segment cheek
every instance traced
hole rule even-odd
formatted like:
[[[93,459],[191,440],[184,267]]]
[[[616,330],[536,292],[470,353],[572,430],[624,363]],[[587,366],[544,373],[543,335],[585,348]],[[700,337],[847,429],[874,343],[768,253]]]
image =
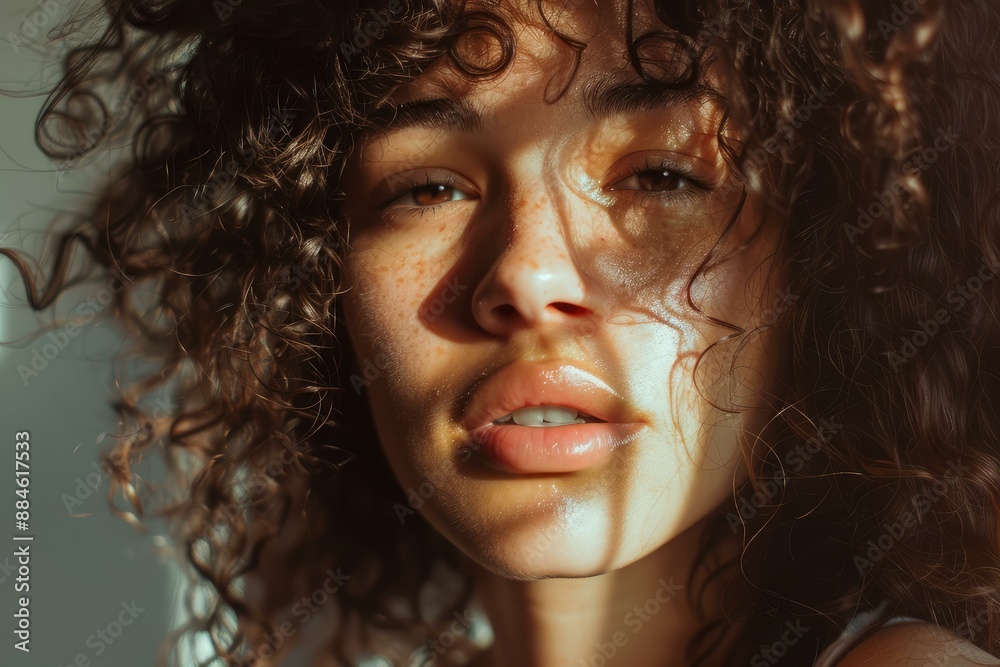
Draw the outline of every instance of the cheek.
[[[652,206],[646,209],[636,207],[621,213],[619,227],[622,242],[595,252],[595,273],[615,296],[618,308],[641,313],[654,320],[673,322],[702,319],[688,302],[688,284],[716,245],[735,208],[718,202],[714,206],[702,205],[673,212],[658,211]],[[721,282],[713,278],[713,284],[705,284],[702,276],[692,286],[692,295],[699,306],[704,306],[698,298],[714,298],[713,291],[730,290],[732,279],[727,277]],[[700,282],[702,293],[697,293]]]
[[[350,290],[342,296],[347,327],[358,367],[362,372],[374,404],[396,401],[397,397],[415,394],[422,381],[434,376],[433,368],[445,363],[445,349],[431,337],[425,325],[426,295],[439,278],[427,260],[413,253],[412,248],[407,252],[388,252],[377,249],[359,251],[352,254],[345,263],[345,274]]]
[[[392,356],[395,368],[405,366],[407,348],[420,340],[421,322],[425,309],[423,303],[437,278],[430,262],[408,245],[402,248],[372,248],[352,253],[345,262],[344,271],[350,291],[343,296],[347,324],[352,340],[358,342],[360,349],[375,350]]]

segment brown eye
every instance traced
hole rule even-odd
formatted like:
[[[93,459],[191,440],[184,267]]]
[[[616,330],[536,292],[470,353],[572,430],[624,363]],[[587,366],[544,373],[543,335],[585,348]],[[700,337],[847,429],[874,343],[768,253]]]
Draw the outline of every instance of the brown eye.
[[[457,191],[455,187],[442,184],[429,184],[414,188],[411,192],[413,200],[418,206],[430,206],[451,201]]]
[[[683,179],[680,175],[668,170],[658,169],[660,170],[645,170],[637,173],[636,176],[638,181],[639,189],[646,191],[665,191],[678,189]]]
[[[451,183],[450,178],[442,182],[429,181],[411,183],[407,189],[392,199],[386,206],[390,207],[413,208],[428,208],[457,201],[476,198],[472,194]]]
[[[659,167],[643,169],[636,168],[633,175],[611,186],[610,190],[636,190],[646,192],[667,192],[686,189],[694,183],[681,174],[671,170]]]

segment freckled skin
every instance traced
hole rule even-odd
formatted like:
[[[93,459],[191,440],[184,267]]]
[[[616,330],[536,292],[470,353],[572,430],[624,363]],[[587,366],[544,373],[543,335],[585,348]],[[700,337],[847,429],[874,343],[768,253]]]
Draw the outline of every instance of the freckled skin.
[[[413,128],[368,140],[349,166],[346,187],[353,229],[345,271],[351,290],[343,297],[347,323],[358,362],[384,354],[391,362],[367,390],[382,445],[404,490],[434,479],[435,491],[420,510],[430,523],[464,553],[494,600],[532,599],[535,607],[560,610],[505,624],[502,611],[492,620],[525,652],[495,657],[495,664],[562,664],[589,655],[609,620],[578,616],[582,599],[627,609],[632,595],[646,599],[642,579],[666,572],[683,582],[693,551],[692,530],[732,494],[733,486],[745,477],[738,449],[741,428],[752,434],[769,414],[762,402],[772,371],[765,349],[775,343],[766,331],[734,357],[738,342],[721,346],[708,364],[735,363],[760,384],[740,390],[742,415],[728,415],[709,401],[728,402],[720,382],[706,385],[712,396],[701,396],[694,386],[693,364],[708,346],[734,330],[710,323],[687,303],[687,283],[735,210],[740,193],[727,175],[715,137],[719,111],[705,104],[597,121],[581,108],[582,85],[600,71],[631,73],[618,35],[590,42],[570,90],[555,104],[542,102],[549,77],[566,56],[542,30],[522,27],[515,62],[497,81],[468,84],[442,66],[426,73],[396,101],[428,97],[448,86],[468,96],[483,113],[483,132]],[[584,362],[642,413],[646,426],[638,439],[617,451],[607,464],[567,475],[504,475],[457,456],[468,436],[459,422],[469,391],[481,377],[514,359],[550,359]],[[746,205],[725,250],[750,239],[752,230],[763,227],[746,248],[709,270],[691,286],[695,302],[713,317],[750,329],[781,283],[765,282],[778,231],[753,200]],[[416,180],[456,173],[468,195],[433,207],[399,204],[379,212],[371,194],[396,169],[412,169]],[[639,201],[633,188],[612,188],[646,167],[646,155],[667,156],[702,182],[730,184],[712,189],[688,187],[688,196]],[[626,665],[666,664],[645,641],[682,640],[692,628],[691,612],[680,602],[655,620],[664,627],[630,643]],[[582,3],[579,25],[621,25],[614,5]],[[438,300],[442,310],[432,319],[419,316]]]

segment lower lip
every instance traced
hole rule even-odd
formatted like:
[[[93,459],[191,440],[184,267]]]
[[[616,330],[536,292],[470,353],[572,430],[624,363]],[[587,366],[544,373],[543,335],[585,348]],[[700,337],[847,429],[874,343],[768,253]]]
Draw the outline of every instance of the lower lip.
[[[608,460],[615,449],[633,439],[641,428],[642,423],[619,423],[597,422],[547,427],[536,427],[488,424],[471,431],[472,449],[476,451],[490,464],[501,471],[520,474],[539,473],[563,473],[574,472],[598,465]]]

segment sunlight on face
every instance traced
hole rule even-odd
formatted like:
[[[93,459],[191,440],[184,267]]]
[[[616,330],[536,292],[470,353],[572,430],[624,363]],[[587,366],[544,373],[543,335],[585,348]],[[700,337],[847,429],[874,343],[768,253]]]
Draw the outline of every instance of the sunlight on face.
[[[517,25],[517,57],[497,80],[467,82],[442,63],[399,91],[392,102],[405,106],[384,131],[370,136],[349,163],[344,184],[351,226],[344,311],[357,363],[376,363],[380,373],[367,389],[382,444],[402,488],[425,499],[419,511],[443,534],[483,567],[512,578],[592,575],[626,566],[664,544],[710,513],[745,476],[738,446],[740,429],[753,430],[767,414],[761,399],[773,370],[763,351],[775,344],[769,331],[724,342],[705,354],[696,389],[693,365],[705,350],[737,329],[713,324],[706,315],[752,331],[780,285],[766,283],[778,230],[762,221],[761,206],[749,198],[712,261],[691,285],[692,308],[687,285],[738,209],[743,190],[724,164],[716,137],[722,111],[706,97],[676,94],[625,112],[607,89],[641,83],[624,50],[623,18],[614,6],[588,7],[559,17],[589,44],[565,94],[552,104],[545,97],[573,59],[565,47],[536,25]],[[489,422],[503,413],[538,405],[577,407],[585,423],[555,426]],[[742,417],[720,409],[737,401]]]

